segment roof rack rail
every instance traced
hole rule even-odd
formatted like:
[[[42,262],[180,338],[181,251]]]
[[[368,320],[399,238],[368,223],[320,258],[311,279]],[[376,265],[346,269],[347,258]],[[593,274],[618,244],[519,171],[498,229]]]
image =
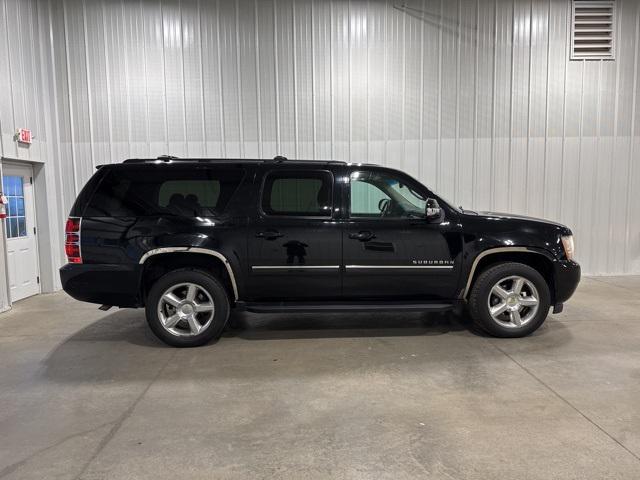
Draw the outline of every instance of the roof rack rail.
[[[175,160],[179,159],[179,157],[168,155],[161,155],[157,157],[157,160],[161,160],[166,161]]]

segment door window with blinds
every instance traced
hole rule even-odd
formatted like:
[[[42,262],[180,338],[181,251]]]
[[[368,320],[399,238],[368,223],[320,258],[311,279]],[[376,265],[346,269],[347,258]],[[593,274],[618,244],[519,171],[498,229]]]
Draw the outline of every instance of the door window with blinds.
[[[8,201],[7,207],[7,216],[5,220],[5,226],[7,238],[27,237],[25,205],[23,178],[22,176],[7,175],[3,177],[3,192]]]
[[[285,172],[272,172],[267,175],[264,184],[261,204],[263,212],[269,215],[300,216],[311,217],[330,217],[332,210],[333,175],[327,171],[287,171]]]

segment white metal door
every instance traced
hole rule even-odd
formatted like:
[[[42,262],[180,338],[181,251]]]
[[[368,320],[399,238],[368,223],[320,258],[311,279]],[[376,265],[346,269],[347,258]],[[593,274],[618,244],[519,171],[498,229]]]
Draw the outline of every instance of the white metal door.
[[[8,217],[4,220],[6,237],[9,279],[11,300],[13,302],[35,294],[40,293],[38,256],[35,227],[35,219],[34,196],[32,180],[32,168],[28,166],[9,164],[3,164],[2,192],[8,199],[7,211]]]

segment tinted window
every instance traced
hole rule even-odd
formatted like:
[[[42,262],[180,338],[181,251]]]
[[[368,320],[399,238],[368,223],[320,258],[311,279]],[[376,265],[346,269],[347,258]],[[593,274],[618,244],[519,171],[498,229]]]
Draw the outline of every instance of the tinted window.
[[[150,168],[119,168],[108,172],[91,199],[84,213],[85,216],[142,216],[164,214],[171,214],[185,216],[212,216],[222,212],[242,179],[243,171],[238,169],[180,168],[163,166]]]
[[[332,194],[333,176],[328,172],[278,172],[269,174],[266,179],[263,190],[262,207],[263,211],[270,215],[317,216],[331,216],[332,202]]]
[[[417,185],[403,178],[399,178],[386,172],[353,172],[350,179],[350,217],[407,218],[423,218],[425,212],[426,196],[420,192],[421,188]]]

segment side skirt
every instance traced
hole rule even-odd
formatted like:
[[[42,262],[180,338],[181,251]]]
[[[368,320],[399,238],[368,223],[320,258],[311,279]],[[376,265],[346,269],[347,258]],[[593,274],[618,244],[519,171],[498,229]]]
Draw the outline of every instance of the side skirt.
[[[354,312],[389,311],[420,312],[425,311],[440,312],[452,310],[456,307],[456,303],[404,302],[324,302],[320,303],[308,302],[240,302],[236,302],[236,309],[256,313],[327,313]]]

